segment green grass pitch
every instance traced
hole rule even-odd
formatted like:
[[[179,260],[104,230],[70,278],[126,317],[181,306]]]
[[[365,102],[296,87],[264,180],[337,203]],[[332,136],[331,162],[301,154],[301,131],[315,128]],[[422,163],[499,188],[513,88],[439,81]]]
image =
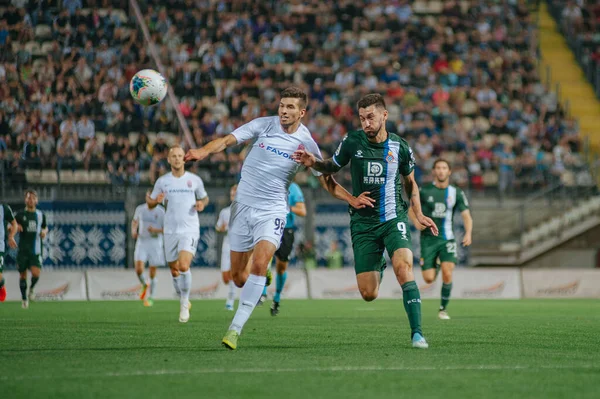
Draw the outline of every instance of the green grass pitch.
[[[529,300],[517,301],[453,300],[448,308],[453,320],[441,321],[436,318],[437,301],[423,301],[423,328],[431,347],[427,351],[410,348],[408,325],[402,304],[399,300],[380,300],[370,303],[355,300],[303,301],[283,301],[281,316],[271,317],[267,305],[256,309],[241,337],[237,351],[228,351],[219,345],[233,315],[224,310],[224,301],[194,301],[189,324],[178,323],[178,302],[157,302],[153,308],[144,308],[140,302],[32,303],[29,310],[20,309],[20,303],[0,303],[0,397],[5,398],[262,398],[442,398],[446,399],[485,398],[598,398],[600,394],[600,300]]]

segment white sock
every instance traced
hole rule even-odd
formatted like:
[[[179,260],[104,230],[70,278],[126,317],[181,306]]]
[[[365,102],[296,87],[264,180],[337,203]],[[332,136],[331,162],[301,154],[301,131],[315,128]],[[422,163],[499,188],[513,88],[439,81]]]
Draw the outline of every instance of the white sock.
[[[240,333],[243,327],[249,318],[253,311],[262,294],[263,289],[266,283],[266,277],[250,274],[241,292],[237,310],[229,329],[234,330]]]
[[[141,274],[139,274],[138,277],[139,280],[142,285],[146,285],[146,281],[143,273]]]
[[[176,291],[177,297],[181,297],[181,292],[179,283],[180,279],[180,276],[176,276],[178,277],[173,277],[173,283],[175,291]]]
[[[149,298],[151,299],[153,298],[156,286],[156,277],[150,279],[150,293]]]
[[[181,305],[188,306],[189,298],[192,282],[192,278],[191,271],[190,270],[180,273],[179,285],[181,292],[180,301]]]
[[[232,280],[228,283],[229,289],[229,290],[226,303],[233,306],[235,299],[237,291],[237,288],[234,282]]]

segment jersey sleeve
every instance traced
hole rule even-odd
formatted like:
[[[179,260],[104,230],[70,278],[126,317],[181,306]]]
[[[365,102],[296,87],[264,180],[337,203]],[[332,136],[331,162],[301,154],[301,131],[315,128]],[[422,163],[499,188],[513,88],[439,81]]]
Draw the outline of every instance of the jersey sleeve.
[[[9,222],[7,223],[12,223],[13,220],[15,220],[15,216],[10,206],[8,205],[3,205],[4,209],[4,215],[5,221]]]
[[[333,161],[337,166],[342,167],[346,166],[350,162],[352,151],[350,140],[348,138],[347,134],[339,145],[332,158]]]
[[[162,229],[164,229],[164,221],[165,213],[164,208],[160,207],[160,210],[158,214],[157,222],[158,226]]]
[[[236,138],[238,144],[243,142],[257,137],[263,129],[269,118],[257,118],[234,130],[231,134]]]
[[[301,203],[305,202],[304,199],[303,194],[300,188],[297,184],[293,184],[290,186],[289,197],[289,205],[292,206],[296,205],[297,203]]]
[[[408,176],[414,170],[415,160],[413,152],[408,143],[404,142],[400,149],[400,162],[399,169],[400,173],[404,176]]]
[[[163,192],[162,185],[163,179],[159,178],[155,183],[153,190],[150,196],[152,198],[150,199],[156,200],[158,195]]]
[[[197,186],[195,191],[195,195],[197,200],[206,198],[207,197],[207,193],[205,189],[204,183],[200,177],[197,177]]]
[[[139,221],[140,213],[140,209],[141,207],[139,206],[137,207],[136,207],[133,218],[132,220],[137,221]]]
[[[459,211],[462,212],[469,209],[469,203],[467,198],[463,190],[459,189],[458,191],[457,200],[457,206]]]
[[[23,213],[22,211],[18,211],[15,216],[15,220],[16,220],[18,224],[23,225]]]
[[[43,229],[47,228],[47,221],[45,212],[42,212],[42,221],[41,228]]]

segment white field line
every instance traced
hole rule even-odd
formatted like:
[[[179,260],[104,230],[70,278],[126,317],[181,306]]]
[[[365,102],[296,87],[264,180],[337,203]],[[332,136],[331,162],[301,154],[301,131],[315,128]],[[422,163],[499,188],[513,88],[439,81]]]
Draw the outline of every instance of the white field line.
[[[444,366],[348,366],[313,367],[307,368],[258,368],[254,369],[226,368],[215,368],[180,370],[135,370],[131,371],[78,374],[73,374],[57,376],[56,374],[46,375],[0,376],[0,381],[12,381],[36,379],[54,379],[58,378],[71,379],[106,378],[145,376],[179,375],[242,374],[283,373],[333,372],[331,373],[374,371],[459,371],[473,370],[478,371],[495,371],[502,370],[511,371],[518,370],[535,372],[549,370],[563,370],[600,369],[600,364],[582,364],[578,365],[548,365],[544,366],[510,365],[466,365]]]

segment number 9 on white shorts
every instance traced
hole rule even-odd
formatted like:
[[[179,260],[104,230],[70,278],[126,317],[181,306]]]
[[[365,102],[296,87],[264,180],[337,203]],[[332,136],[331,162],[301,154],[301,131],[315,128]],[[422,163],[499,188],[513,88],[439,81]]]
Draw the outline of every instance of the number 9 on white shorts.
[[[194,254],[195,256],[199,240],[199,231],[198,234],[192,234],[188,233],[180,234],[164,234],[164,246],[167,263],[170,263],[178,260],[179,254],[182,250]]]

